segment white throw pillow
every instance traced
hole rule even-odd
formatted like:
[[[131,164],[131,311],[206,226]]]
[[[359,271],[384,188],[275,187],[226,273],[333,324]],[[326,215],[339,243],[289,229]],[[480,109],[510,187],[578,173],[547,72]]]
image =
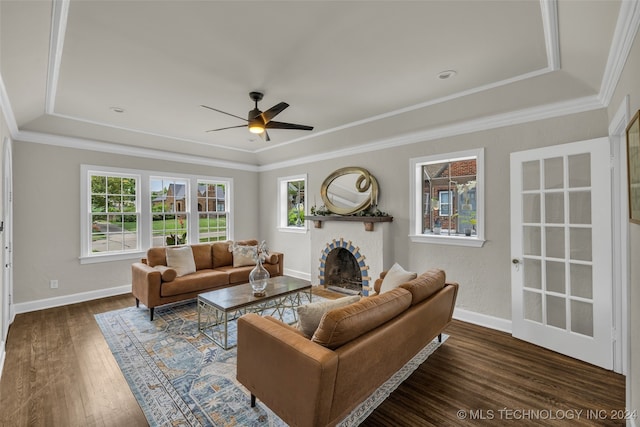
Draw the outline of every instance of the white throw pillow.
[[[256,265],[257,261],[257,246],[252,246],[234,245],[233,250],[233,267],[237,267],[246,266]]]
[[[183,246],[181,247],[166,247],[166,254],[167,266],[176,270],[177,278],[195,272],[196,268],[191,246]]]
[[[343,297],[338,299],[318,302],[297,307],[298,321],[298,329],[309,338],[313,336],[324,314],[332,309],[346,306],[360,300],[360,295],[355,295],[353,296]]]
[[[380,294],[381,294],[397,287],[402,284],[414,279],[418,276],[416,272],[408,272],[401,266],[396,262],[387,273],[384,278],[380,288]]]

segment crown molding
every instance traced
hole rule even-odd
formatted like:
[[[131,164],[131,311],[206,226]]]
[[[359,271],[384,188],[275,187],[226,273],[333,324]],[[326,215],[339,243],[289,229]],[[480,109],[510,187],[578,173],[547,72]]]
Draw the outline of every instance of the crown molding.
[[[599,97],[602,103],[608,107],[610,103],[616,87],[631,49],[640,25],[640,1],[636,0],[622,0],[617,22],[607,62],[602,80]]]
[[[18,128],[14,113],[3,81],[2,75],[0,73],[0,108],[4,116],[9,131],[11,136],[15,139],[15,136],[18,132]]]
[[[59,73],[64,43],[70,0],[53,0],[51,23],[51,29],[48,66],[46,91],[45,96],[45,113],[50,114],[54,112],[55,101],[59,77]]]
[[[547,54],[548,68],[553,71],[561,69],[560,60],[559,34],[558,21],[557,0],[540,0],[541,13],[542,17],[544,32],[546,50]]]
[[[302,157],[291,160],[259,166],[259,172],[274,170],[297,165],[310,163],[390,148],[471,133],[558,117],[605,108],[596,95],[577,99],[500,114],[475,119],[447,126],[438,127],[377,141],[371,143],[310,156]]]
[[[34,143],[52,145],[61,147],[124,155],[160,160],[170,161],[239,170],[253,172],[258,172],[258,167],[250,164],[244,163],[221,160],[198,156],[160,150],[129,146],[78,138],[62,136],[29,131],[20,131],[14,136],[14,140]]]

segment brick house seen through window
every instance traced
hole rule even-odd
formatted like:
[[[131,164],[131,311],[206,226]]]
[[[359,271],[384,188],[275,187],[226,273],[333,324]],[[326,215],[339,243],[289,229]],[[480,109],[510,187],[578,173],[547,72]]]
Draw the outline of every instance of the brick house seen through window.
[[[476,233],[476,178],[477,170],[476,159],[464,159],[433,163],[423,165],[423,229],[425,234],[472,235]]]

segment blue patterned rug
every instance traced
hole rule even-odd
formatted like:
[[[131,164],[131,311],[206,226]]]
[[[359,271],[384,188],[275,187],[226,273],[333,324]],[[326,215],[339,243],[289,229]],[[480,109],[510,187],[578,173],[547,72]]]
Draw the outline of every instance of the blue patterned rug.
[[[154,322],[148,320],[148,309],[132,307],[100,314],[94,316],[118,364],[151,426],[287,426],[284,422],[258,400],[255,408],[251,408],[249,393],[236,379],[236,349],[223,350],[197,331],[196,302],[192,301],[156,308]],[[357,426],[440,345],[435,339],[347,417],[340,426]],[[230,322],[231,339],[235,342],[235,322]],[[323,299],[314,295],[314,302]]]

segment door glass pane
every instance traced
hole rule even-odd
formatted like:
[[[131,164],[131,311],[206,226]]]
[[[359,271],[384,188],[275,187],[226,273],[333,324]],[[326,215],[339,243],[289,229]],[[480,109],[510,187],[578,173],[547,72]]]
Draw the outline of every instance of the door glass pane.
[[[542,289],[542,283],[541,279],[542,275],[541,270],[541,260],[525,258],[524,261],[524,287],[529,288],[538,289]]]
[[[545,223],[564,223],[564,193],[547,193],[545,196]]]
[[[542,297],[540,293],[525,291],[523,293],[523,311],[525,319],[530,320],[537,322],[542,323]]]
[[[546,287],[548,291],[565,294],[565,264],[562,262],[546,261]]]
[[[569,193],[569,206],[570,224],[591,224],[591,191],[573,191]]]
[[[574,296],[591,299],[593,296],[592,267],[591,265],[573,264],[570,264],[570,273],[571,295]]]
[[[547,313],[547,324],[563,329],[566,329],[566,319],[565,298],[553,296],[554,295],[546,295]]]
[[[523,191],[532,190],[538,190],[540,186],[540,162],[536,160],[534,161],[529,161],[522,164]]]
[[[592,243],[591,228],[580,228],[570,227],[570,259],[577,260],[592,261]]]
[[[544,159],[544,175],[545,189],[559,189],[564,187],[564,183],[563,158],[558,156],[557,158]]]
[[[523,253],[526,255],[534,255],[541,256],[541,234],[540,227],[532,226],[523,226]]]
[[[571,301],[571,331],[592,337],[593,337],[594,330],[593,329],[593,308],[592,304],[580,301]]]
[[[556,258],[565,258],[564,227],[545,227],[546,249],[546,256]]]
[[[578,187],[587,187],[591,186],[590,153],[583,153],[581,154],[568,156],[569,187],[573,188]]]
[[[523,194],[523,223],[540,223],[540,194]]]

